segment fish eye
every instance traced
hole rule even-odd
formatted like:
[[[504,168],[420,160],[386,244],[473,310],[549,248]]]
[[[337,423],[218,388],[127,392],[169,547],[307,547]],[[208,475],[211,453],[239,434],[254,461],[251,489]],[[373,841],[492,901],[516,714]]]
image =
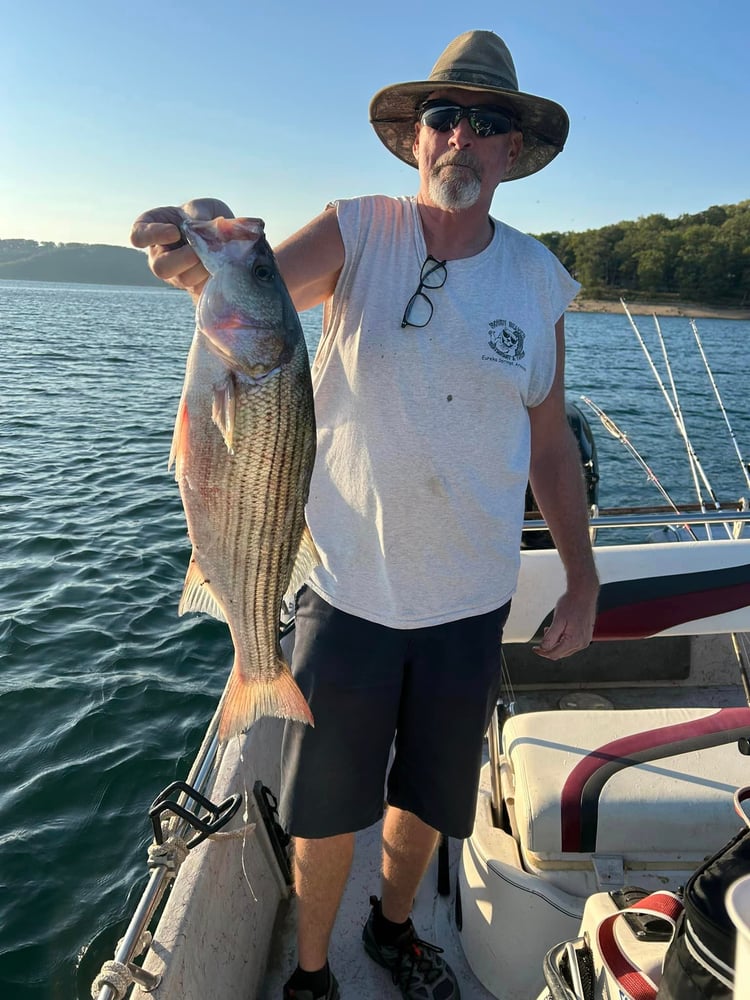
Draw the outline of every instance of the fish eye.
[[[253,269],[253,274],[260,282],[267,283],[272,281],[274,276],[274,272],[271,266],[262,262],[258,262]]]

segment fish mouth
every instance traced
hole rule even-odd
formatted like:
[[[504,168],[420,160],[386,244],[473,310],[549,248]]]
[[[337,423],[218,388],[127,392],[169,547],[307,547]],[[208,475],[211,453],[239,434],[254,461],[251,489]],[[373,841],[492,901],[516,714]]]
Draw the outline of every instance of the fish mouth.
[[[180,226],[183,235],[187,241],[194,249],[198,250],[202,247],[209,251],[215,252],[223,248],[226,244],[234,241],[249,242],[255,242],[264,236],[264,223],[262,219],[244,217],[232,219],[218,217],[211,220],[201,220],[187,219]]]

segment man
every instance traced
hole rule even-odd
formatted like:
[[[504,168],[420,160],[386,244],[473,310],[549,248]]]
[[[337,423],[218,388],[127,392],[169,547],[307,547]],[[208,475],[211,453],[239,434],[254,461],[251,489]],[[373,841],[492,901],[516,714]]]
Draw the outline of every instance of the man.
[[[592,634],[598,585],[591,552],[580,460],[565,417],[563,313],[579,286],[542,245],[488,215],[496,186],[543,168],[561,149],[567,135],[568,117],[558,104],[519,91],[512,59],[503,41],[488,31],[461,34],[441,55],[428,80],[387,87],[373,98],[370,119],[386,148],[420,171],[416,198],[369,197],[337,202],[277,248],[277,263],[299,311],[325,302],[323,334],[313,366],[319,446],[306,515],[322,561],[299,599],[293,670],[317,720],[315,728],[286,725],[281,817],[295,838],[299,963],[283,994],[297,1000],[332,1000],[340,994],[327,962],[329,939],[352,860],[355,833],[382,818],[384,782],[394,736],[396,750],[388,776],[381,899],[374,898],[362,939],[370,956],[390,969],[405,998],[444,1000],[461,996],[454,974],[435,947],[418,940],[408,913],[440,833],[465,838],[473,826],[482,742],[500,686],[500,638],[516,582],[526,481],[529,477],[566,569],[567,586],[537,653],[554,661],[587,646]],[[155,274],[197,295],[207,276],[188,246],[173,248],[181,216],[229,214],[224,204],[207,200],[144,214],[133,227],[132,242],[148,249]]]

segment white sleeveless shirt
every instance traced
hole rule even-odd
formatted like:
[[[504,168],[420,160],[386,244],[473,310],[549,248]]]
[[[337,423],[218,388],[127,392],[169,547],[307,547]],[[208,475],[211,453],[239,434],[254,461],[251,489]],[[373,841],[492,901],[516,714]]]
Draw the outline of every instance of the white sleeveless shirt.
[[[427,252],[416,199],[372,196],[335,203],[345,250],[345,263],[332,298],[325,305],[323,333],[312,368],[318,435],[317,454],[307,509],[308,522],[322,559],[309,584],[321,597],[345,612],[398,629],[428,626],[487,612],[504,604],[514,593],[520,560],[520,537],[529,467],[530,435],[527,408],[540,404],[549,392],[556,368],[555,324],[580,287],[544,245],[496,220],[491,245],[474,257],[448,261],[444,287],[425,290],[435,309],[425,328],[400,327],[404,309],[418,285]]]

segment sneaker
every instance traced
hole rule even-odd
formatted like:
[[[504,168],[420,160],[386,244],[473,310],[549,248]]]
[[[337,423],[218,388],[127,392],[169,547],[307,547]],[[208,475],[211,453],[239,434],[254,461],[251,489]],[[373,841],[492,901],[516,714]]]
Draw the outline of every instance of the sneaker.
[[[284,988],[283,995],[283,1000],[340,1000],[339,986],[332,972],[331,974],[327,992],[318,996],[314,996],[311,990],[296,990],[291,988],[287,983]]]
[[[419,939],[410,920],[407,928],[393,945],[380,945],[375,938],[374,930],[376,910],[380,907],[380,900],[373,896],[369,898],[372,908],[362,935],[365,949],[370,957],[391,972],[394,984],[399,987],[405,1000],[460,1000],[460,990],[453,971],[441,956],[443,949]]]

